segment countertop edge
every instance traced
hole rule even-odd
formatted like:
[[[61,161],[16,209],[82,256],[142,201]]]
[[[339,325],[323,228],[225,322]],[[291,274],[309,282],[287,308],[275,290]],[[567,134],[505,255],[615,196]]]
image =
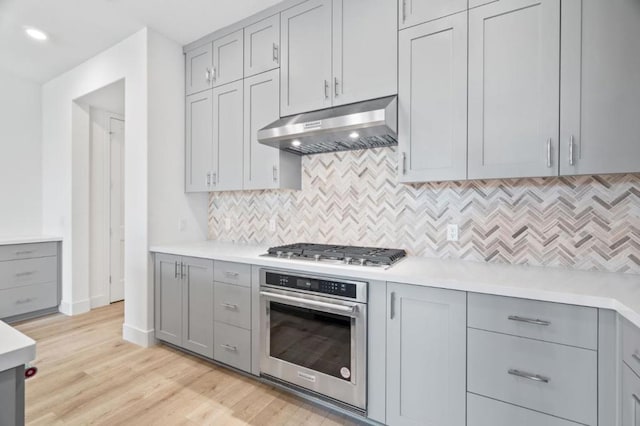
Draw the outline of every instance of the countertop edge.
[[[5,371],[33,361],[36,357],[36,342],[32,339],[0,320],[0,371]],[[2,347],[3,344],[10,347],[6,349]]]
[[[49,236],[17,236],[13,237],[10,236],[6,237],[0,237],[0,246],[9,245],[29,244],[34,243],[59,242],[63,240],[63,237]]]

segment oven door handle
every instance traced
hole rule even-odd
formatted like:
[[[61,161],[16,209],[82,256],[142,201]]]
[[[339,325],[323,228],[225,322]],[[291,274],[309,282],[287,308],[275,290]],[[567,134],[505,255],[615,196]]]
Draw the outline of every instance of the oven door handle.
[[[261,291],[260,295],[270,298],[278,300],[294,302],[310,306],[329,309],[342,312],[354,314],[358,312],[358,305],[341,305],[330,303],[307,299],[263,291]]]

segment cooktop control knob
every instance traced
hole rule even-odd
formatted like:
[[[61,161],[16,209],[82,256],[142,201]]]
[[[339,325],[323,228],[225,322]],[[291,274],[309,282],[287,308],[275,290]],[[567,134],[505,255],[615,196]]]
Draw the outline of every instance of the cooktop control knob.
[[[290,259],[291,259],[294,254],[293,252],[288,252],[287,254],[287,258]]]
[[[358,260],[360,261],[359,262],[361,266],[364,266],[366,262],[366,259],[362,258]]]
[[[277,251],[276,254],[278,258],[282,256],[283,252],[281,251]]]
[[[319,261],[321,257],[321,255],[319,254],[315,254],[314,257],[315,261]]]
[[[350,257],[345,257],[344,259],[344,263],[346,264],[350,264],[352,260],[352,258]]]

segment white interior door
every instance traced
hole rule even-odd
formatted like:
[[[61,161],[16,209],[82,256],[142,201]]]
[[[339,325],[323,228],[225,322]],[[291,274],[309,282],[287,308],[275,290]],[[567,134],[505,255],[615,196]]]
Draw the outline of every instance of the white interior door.
[[[124,299],[124,121],[111,116],[109,124],[110,140],[110,235],[110,302],[113,303]]]

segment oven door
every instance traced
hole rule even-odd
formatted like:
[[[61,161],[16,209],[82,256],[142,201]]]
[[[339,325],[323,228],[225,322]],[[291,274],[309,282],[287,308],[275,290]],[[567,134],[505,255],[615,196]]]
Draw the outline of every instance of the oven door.
[[[261,372],[265,374],[364,410],[366,409],[366,334],[366,304],[282,290],[266,287],[261,287]]]

